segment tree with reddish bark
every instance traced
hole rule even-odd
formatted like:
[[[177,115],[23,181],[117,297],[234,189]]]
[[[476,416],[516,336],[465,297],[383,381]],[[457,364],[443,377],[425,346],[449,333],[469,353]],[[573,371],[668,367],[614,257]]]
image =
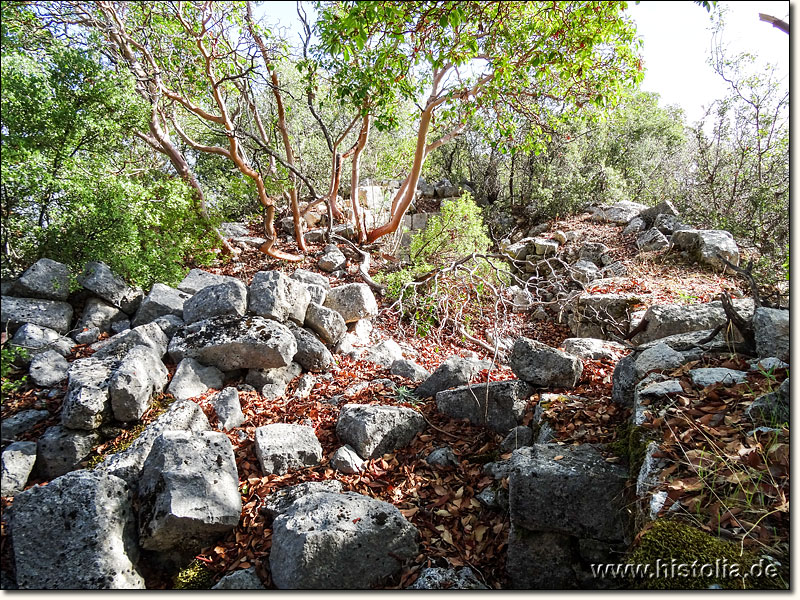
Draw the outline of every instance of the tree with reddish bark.
[[[413,199],[426,156],[433,149],[457,137],[469,117],[482,112],[492,119],[492,126],[505,136],[509,146],[533,148],[547,140],[547,115],[578,110],[590,102],[601,106],[615,102],[627,86],[641,80],[641,62],[636,50],[635,27],[624,15],[625,2],[542,2],[416,1],[406,2],[320,2],[317,28],[321,41],[315,50],[325,66],[334,72],[340,96],[361,109],[364,117],[396,102],[397,98],[413,98],[418,108],[416,151],[407,177],[393,200],[389,222],[365,234],[367,243],[396,232]],[[531,122],[525,139],[518,139],[515,123],[521,115]],[[394,116],[387,110],[383,120],[375,119],[375,126],[385,126]],[[441,133],[432,143],[427,140],[433,131]]]

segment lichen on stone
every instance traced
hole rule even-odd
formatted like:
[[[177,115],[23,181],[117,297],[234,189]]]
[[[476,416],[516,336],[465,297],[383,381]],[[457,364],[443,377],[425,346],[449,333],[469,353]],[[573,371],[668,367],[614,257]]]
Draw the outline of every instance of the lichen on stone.
[[[214,573],[199,561],[195,559],[186,567],[177,573],[173,580],[173,589],[193,590],[204,589],[210,589],[214,582]]]

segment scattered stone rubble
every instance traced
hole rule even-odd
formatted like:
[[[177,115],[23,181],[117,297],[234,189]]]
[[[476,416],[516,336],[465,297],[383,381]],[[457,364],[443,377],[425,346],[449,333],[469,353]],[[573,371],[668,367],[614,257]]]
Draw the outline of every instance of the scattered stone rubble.
[[[29,358],[18,361],[38,386],[51,389],[67,381],[60,423],[47,429],[36,441],[15,441],[50,415],[46,410],[24,410],[2,422],[2,494],[15,497],[9,525],[16,565],[16,585],[23,589],[104,589],[145,587],[137,564],[142,550],[185,558],[237,526],[242,506],[236,462],[228,435],[246,425],[237,389],[224,383],[239,375],[268,399],[280,399],[295,380],[298,396],[308,395],[319,375],[334,367],[336,352],[360,353],[364,360],[408,380],[419,398],[433,397],[440,413],[505,434],[499,450],[512,453],[510,459],[486,465],[486,473],[509,484],[484,488],[476,497],[490,509],[510,511],[507,570],[510,586],[520,589],[574,589],[599,586],[588,570],[589,563],[617,562],[632,538],[626,511],[632,492],[648,518],[657,518],[665,497],[653,491],[663,464],[651,443],[638,474],[604,459],[601,447],[557,445],[541,408],[555,397],[547,388],[570,389],[580,382],[584,360],[614,360],[613,400],[632,409],[632,424],[641,424],[683,390],[679,382],[663,373],[742,339],[720,336],[698,348],[698,342],[726,319],[720,303],[654,306],[634,315],[640,300],[635,295],[579,293],[567,320],[575,334],[559,350],[523,337],[509,343],[508,361],[517,379],[477,384],[470,383],[489,363],[453,355],[431,373],[415,363],[393,339],[371,344],[369,321],[379,310],[371,288],[359,283],[331,286],[329,278],[299,269],[290,277],[272,270],[257,273],[249,286],[237,279],[193,269],[176,289],[156,283],[148,293],[127,284],[102,263],[89,263],[77,279],[86,291],[81,305],[70,305],[68,267],[43,258],[3,290],[1,326],[14,335],[9,343],[29,349]],[[355,493],[344,493],[339,481],[310,482],[275,492],[261,509],[274,521],[269,567],[278,589],[368,588],[396,573],[419,552],[417,529],[392,505]],[[428,425],[413,408],[343,403],[363,388],[330,400],[340,406],[336,434],[341,445],[327,459],[312,426],[276,423],[255,428],[254,450],[264,476],[320,465],[326,460],[339,473],[360,473],[368,460],[409,445]],[[595,211],[593,219],[624,225],[642,253],[670,248],[717,270],[740,260],[736,244],[727,232],[696,230],[684,225],[669,202],[653,207],[624,202]],[[585,243],[567,257],[564,245],[575,240],[571,232],[540,233],[502,246],[517,272],[539,277],[541,266],[561,257],[578,290],[604,277],[625,277],[625,269],[602,243]],[[751,370],[780,367],[789,361],[789,311],[754,307],[752,301],[738,300],[734,306],[753,320],[758,358]],[[80,464],[101,441],[104,428],[137,422],[164,390],[177,399],[164,414],[148,425],[126,450],[111,455],[90,472]],[[428,568],[411,589],[487,589],[471,569]],[[746,412],[756,427],[789,421],[788,378],[780,388],[755,400]],[[745,370],[694,368],[688,376],[698,388],[745,381]],[[252,567],[225,575],[214,589],[264,589]],[[456,468],[462,458],[443,446],[425,458],[436,469]],[[335,245],[328,245],[318,266],[327,272],[339,271],[347,261]],[[638,345],[632,354],[619,341],[642,319],[648,324],[632,341]],[[207,394],[217,419],[216,432],[194,399]],[[94,355],[67,362],[73,343],[92,344]],[[225,224],[230,238],[259,246],[239,224]],[[457,186],[422,184],[422,195],[457,194]],[[540,397],[532,422],[524,426],[521,419],[534,393]],[[517,288],[514,302],[523,308],[532,305],[528,291]],[[167,355],[178,367],[171,379],[162,359]],[[24,489],[34,474],[50,483]]]

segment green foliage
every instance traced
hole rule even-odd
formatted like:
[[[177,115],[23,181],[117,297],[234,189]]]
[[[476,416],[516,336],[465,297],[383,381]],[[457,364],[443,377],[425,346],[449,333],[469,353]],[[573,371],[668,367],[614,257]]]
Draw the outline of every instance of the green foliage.
[[[725,10],[715,13],[715,45],[708,63],[730,87],[727,96],[715,102],[693,130],[693,138],[696,166],[690,179],[689,193],[680,207],[695,224],[705,227],[726,229],[755,248],[771,268],[772,275],[765,283],[772,283],[786,275],[776,266],[784,264],[787,258],[789,235],[789,96],[788,79],[774,65],[761,65],[754,54],[745,53],[732,56],[719,40],[724,30]]]
[[[20,389],[26,382],[28,376],[16,377],[12,378],[12,376],[17,375],[19,370],[13,364],[19,359],[27,359],[29,355],[27,350],[18,346],[5,346],[0,349],[0,402],[5,399],[6,395],[14,392]]]
[[[410,248],[410,256],[412,264],[442,266],[474,252],[482,253],[487,251],[491,242],[486,234],[480,210],[468,192],[459,198],[445,201],[441,205],[441,213],[428,219],[425,229],[413,236]]]
[[[483,254],[491,247],[480,211],[469,193],[464,193],[461,197],[442,202],[440,214],[429,218],[424,229],[413,234],[410,246],[410,263],[397,271],[378,274],[375,280],[387,286],[387,295],[398,301],[403,313],[414,325],[417,335],[425,337],[454,314],[450,307],[459,307],[455,312],[460,313],[473,302],[482,302],[485,279],[494,279],[497,273],[490,262],[483,261],[475,263],[470,261],[467,270],[449,270],[452,265],[465,259],[474,253]],[[431,278],[431,273],[442,269],[446,271],[442,280]]]
[[[181,179],[164,174],[161,163],[142,143],[131,140],[131,130],[147,131],[147,114],[134,92],[132,79],[109,68],[101,54],[91,46],[67,47],[57,39],[43,34],[30,21],[33,17],[23,9],[13,10],[4,13],[2,76],[2,229],[3,275],[15,274],[42,256],[68,263],[78,272],[87,260],[102,260],[127,279],[146,287],[156,281],[174,284],[184,275],[183,263],[191,257],[202,264],[215,242],[197,216],[192,197]],[[26,38],[21,32],[37,31],[36,44],[25,48]]]

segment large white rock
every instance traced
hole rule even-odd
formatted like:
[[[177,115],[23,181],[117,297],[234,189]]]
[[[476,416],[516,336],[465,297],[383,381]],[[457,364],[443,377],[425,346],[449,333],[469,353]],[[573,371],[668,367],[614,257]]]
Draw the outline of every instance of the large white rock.
[[[140,288],[128,286],[122,278],[114,275],[109,267],[101,262],[90,262],[85,265],[84,271],[77,278],[79,283],[85,288],[130,315],[134,314],[141,302],[144,295]]]
[[[283,474],[290,470],[319,465],[322,459],[322,448],[316,436],[312,427],[296,424],[275,423],[256,428],[255,438],[256,454],[260,462],[263,474]]]
[[[347,404],[342,407],[336,426],[337,437],[344,443],[349,445],[364,459],[379,457],[386,453],[409,444],[417,434],[425,429],[425,421],[423,416],[415,410],[406,407],[392,406],[380,406],[357,404]]]
[[[168,371],[156,353],[150,348],[146,346],[135,346],[124,357],[114,372],[109,382],[109,394],[112,411],[116,420],[124,422],[136,421],[149,409],[153,394],[162,392],[167,384],[168,378]]]
[[[233,280],[205,287],[190,298],[186,300],[183,306],[183,321],[187,324],[206,319],[221,316],[242,317],[247,311],[247,287],[238,280]]]
[[[755,310],[753,325],[755,334],[756,350],[759,357],[776,357],[784,361],[789,361],[790,345],[790,331],[789,310],[759,307]]]
[[[30,323],[54,330],[58,333],[65,334],[70,330],[73,309],[71,305],[65,302],[50,300],[1,296],[0,301],[0,328],[12,334],[25,324]]]
[[[15,294],[24,297],[66,301],[69,295],[70,271],[66,265],[47,258],[42,258],[32,265],[20,276],[15,285]]]
[[[132,321],[132,326],[136,327],[143,324],[148,323],[162,316],[169,315],[174,315],[183,319],[183,311],[184,303],[191,297],[190,295],[160,283],[155,283],[152,288],[149,294],[142,300],[141,304]]]
[[[96,467],[96,471],[104,471],[124,479],[130,484],[134,484],[138,479],[145,461],[148,456],[156,438],[166,431],[185,431],[198,432],[207,431],[211,429],[207,419],[201,408],[196,403],[186,400],[174,402],[167,411],[146,427],[140,436],[135,439],[127,449],[107,457]]]
[[[297,346],[294,335],[286,326],[264,317],[253,316],[244,318],[217,317],[192,323],[176,333],[169,344],[169,356],[176,362],[188,358],[193,358],[206,365],[214,366],[224,371],[239,369],[266,369],[286,366],[291,362],[297,350]]]
[[[368,589],[382,579],[395,573],[402,567],[404,561],[417,555],[418,530],[406,520],[396,507],[388,503],[350,492],[342,494],[322,492],[305,496],[293,503],[286,512],[274,519],[270,567],[274,584],[280,589]]]
[[[311,296],[307,288],[302,282],[289,277],[278,271],[264,271],[256,273],[250,286],[248,309],[251,313],[284,323],[289,320],[302,325],[305,319]]]
[[[324,306],[336,311],[344,318],[345,323],[351,323],[361,319],[375,317],[378,313],[378,307],[374,295],[368,286],[362,283],[353,283],[339,286],[329,290],[325,300]]]
[[[721,230],[701,230],[687,229],[674,232],[671,238],[671,245],[679,250],[686,251],[692,259],[722,270],[725,266],[717,255],[719,254],[733,264],[738,266],[739,258],[739,252],[738,247],[733,237],[729,232]]]
[[[138,558],[135,530],[135,518],[132,507],[132,495],[125,481],[106,473],[81,470],[55,479],[45,486],[36,486],[16,496],[14,502],[14,515],[11,528],[17,581],[21,589],[144,589],[144,582],[135,565]]]
[[[225,433],[210,431],[201,432],[177,431],[166,431],[155,440],[143,467],[138,487],[139,511],[139,543],[143,549],[163,551],[174,550],[198,552],[204,545],[229,532],[238,524],[242,506],[238,487],[239,479],[232,445]]]

